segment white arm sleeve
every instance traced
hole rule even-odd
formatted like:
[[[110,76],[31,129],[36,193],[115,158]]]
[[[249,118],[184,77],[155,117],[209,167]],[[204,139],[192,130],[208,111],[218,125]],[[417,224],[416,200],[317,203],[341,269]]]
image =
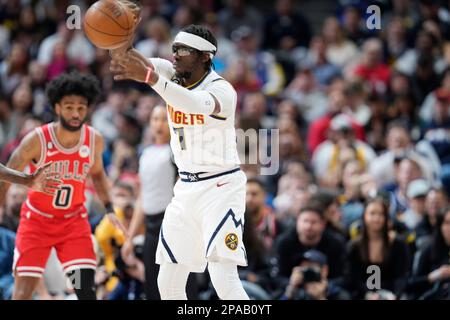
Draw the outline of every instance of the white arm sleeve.
[[[223,79],[222,79],[211,82],[207,87],[207,91],[215,97],[218,101],[220,105],[220,111],[218,115],[226,118],[234,114],[236,109],[237,99],[237,94],[231,84]]]
[[[157,82],[152,87],[165,101],[169,105],[185,113],[192,114],[198,114],[211,115],[215,108],[215,102],[213,97],[208,91],[191,91],[168,80],[160,74]]]

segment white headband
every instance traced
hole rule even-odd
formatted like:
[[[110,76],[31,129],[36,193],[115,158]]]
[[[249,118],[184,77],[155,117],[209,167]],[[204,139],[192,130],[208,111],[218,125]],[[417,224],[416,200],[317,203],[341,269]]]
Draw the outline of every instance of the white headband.
[[[211,60],[212,58],[217,49],[214,45],[205,39],[199,36],[189,33],[181,31],[176,36],[174,40],[174,43],[180,43],[196,49],[200,51],[205,51],[212,52],[214,53],[210,53]]]

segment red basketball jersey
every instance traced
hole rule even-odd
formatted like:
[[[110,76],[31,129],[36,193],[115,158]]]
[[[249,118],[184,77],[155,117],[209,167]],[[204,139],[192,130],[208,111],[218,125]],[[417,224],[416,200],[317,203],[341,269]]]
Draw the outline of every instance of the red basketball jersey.
[[[41,155],[37,164],[30,164],[30,169],[33,173],[39,166],[52,161],[49,171],[58,173],[57,178],[63,180],[63,183],[58,191],[52,196],[39,192],[30,189],[28,193],[27,204],[30,208],[43,213],[48,213],[57,216],[64,216],[85,211],[84,205],[85,199],[85,186],[86,178],[93,164],[94,158],[94,142],[95,138],[94,129],[87,125],[82,125],[79,143],[75,147],[68,149],[63,147],[56,138],[54,123],[50,123],[35,129],[40,139],[41,149]]]

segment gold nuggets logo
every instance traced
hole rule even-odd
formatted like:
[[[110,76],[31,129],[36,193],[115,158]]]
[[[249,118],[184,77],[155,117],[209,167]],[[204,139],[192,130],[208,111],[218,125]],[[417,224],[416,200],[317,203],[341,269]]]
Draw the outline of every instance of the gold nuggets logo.
[[[237,249],[238,245],[238,237],[237,235],[233,233],[229,233],[225,238],[225,243],[228,248],[233,251]]]

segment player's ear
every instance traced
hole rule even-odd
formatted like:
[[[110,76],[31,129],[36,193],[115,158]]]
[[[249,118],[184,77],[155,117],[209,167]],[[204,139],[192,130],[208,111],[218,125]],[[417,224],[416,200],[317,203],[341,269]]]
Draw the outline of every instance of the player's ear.
[[[61,109],[62,107],[60,103],[56,103],[54,107],[54,110],[55,114],[60,115]]]
[[[210,53],[204,52],[203,52],[201,56],[201,60],[204,64],[205,63],[210,59],[209,54]]]

